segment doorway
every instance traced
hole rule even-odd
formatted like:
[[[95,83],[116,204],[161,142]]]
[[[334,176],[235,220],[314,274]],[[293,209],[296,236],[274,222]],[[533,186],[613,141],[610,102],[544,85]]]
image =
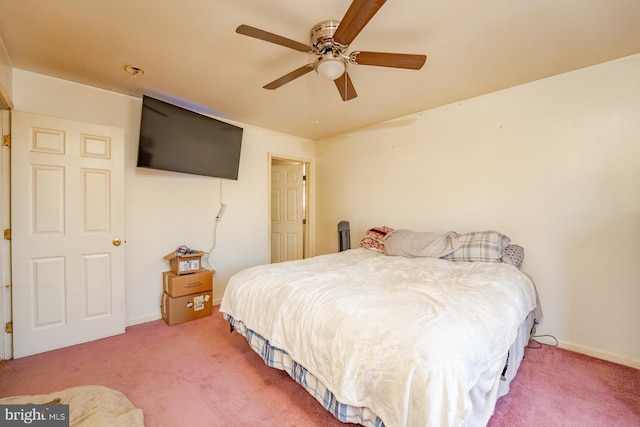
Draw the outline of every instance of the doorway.
[[[310,183],[309,177],[310,165],[309,160],[282,157],[269,155],[270,195],[269,199],[270,227],[269,233],[270,239],[270,262],[275,263],[306,258],[310,256],[309,247],[309,205]]]

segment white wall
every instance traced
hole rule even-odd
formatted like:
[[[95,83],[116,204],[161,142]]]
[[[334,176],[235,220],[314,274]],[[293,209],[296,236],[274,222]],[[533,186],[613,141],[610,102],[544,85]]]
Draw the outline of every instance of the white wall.
[[[338,251],[336,224],[339,220],[350,220],[354,247],[367,229],[378,225],[436,232],[496,229],[510,236],[513,242],[524,246],[526,254],[523,269],[534,276],[546,316],[538,332],[558,336],[563,346],[592,355],[640,367],[640,113],[640,54],[420,113],[322,141],[316,144],[317,188],[317,254]]]
[[[216,271],[213,296],[214,301],[221,300],[228,277],[245,267],[268,262],[269,239],[268,184],[268,152],[274,152],[280,155],[309,159],[313,158],[313,142],[236,123],[244,128],[239,179],[234,181],[136,168],[137,150],[141,104],[140,99],[20,70],[13,70],[13,99],[16,110],[125,128],[125,149],[126,287],[126,312],[128,325],[160,318],[161,272],[168,270],[168,263],[161,258],[180,245],[207,251],[212,247],[214,219],[221,201],[227,204],[227,209],[217,227],[216,246],[209,263]]]

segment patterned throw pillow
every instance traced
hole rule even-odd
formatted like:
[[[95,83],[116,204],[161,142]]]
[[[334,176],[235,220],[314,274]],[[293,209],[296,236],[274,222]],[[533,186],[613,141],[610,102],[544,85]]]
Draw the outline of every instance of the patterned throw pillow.
[[[393,230],[392,228],[385,226],[380,227],[375,227],[370,229],[366,232],[364,237],[360,240],[360,247],[368,249],[379,252],[383,252],[384,248],[384,239],[387,234]]]
[[[502,260],[502,262],[512,265],[517,266],[515,267],[520,268],[524,257],[524,249],[522,246],[511,244],[506,246]]]
[[[456,238],[462,242],[462,246],[457,250],[450,254],[441,258],[453,261],[480,262],[501,262],[505,249],[511,240],[508,237],[496,231],[490,230],[489,231],[475,232],[464,234],[457,234]]]

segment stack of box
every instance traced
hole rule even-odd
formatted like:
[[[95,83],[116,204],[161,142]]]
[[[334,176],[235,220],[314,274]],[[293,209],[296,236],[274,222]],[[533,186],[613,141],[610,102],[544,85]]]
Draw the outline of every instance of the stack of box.
[[[163,257],[170,262],[171,271],[163,272],[163,292],[161,306],[162,317],[169,326],[209,316],[212,312],[212,298],[213,271],[201,268],[201,257],[205,254],[202,252],[192,252],[187,254],[171,253]]]

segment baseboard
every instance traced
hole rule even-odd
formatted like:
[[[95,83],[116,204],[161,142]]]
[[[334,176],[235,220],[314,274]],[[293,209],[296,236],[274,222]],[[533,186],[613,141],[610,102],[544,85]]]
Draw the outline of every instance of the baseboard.
[[[161,313],[151,315],[142,317],[134,319],[126,320],[126,327],[134,326],[140,324],[162,319]],[[212,306],[216,306],[221,303],[222,299],[212,300]]]
[[[134,319],[131,319],[126,321],[126,325],[127,327],[149,322],[157,320],[162,319],[162,315],[158,312],[159,313],[147,316]]]
[[[558,340],[559,347],[568,350],[583,354],[618,364],[628,366],[633,368],[640,369],[640,360],[629,357],[600,350],[584,346],[574,343],[562,340]]]

